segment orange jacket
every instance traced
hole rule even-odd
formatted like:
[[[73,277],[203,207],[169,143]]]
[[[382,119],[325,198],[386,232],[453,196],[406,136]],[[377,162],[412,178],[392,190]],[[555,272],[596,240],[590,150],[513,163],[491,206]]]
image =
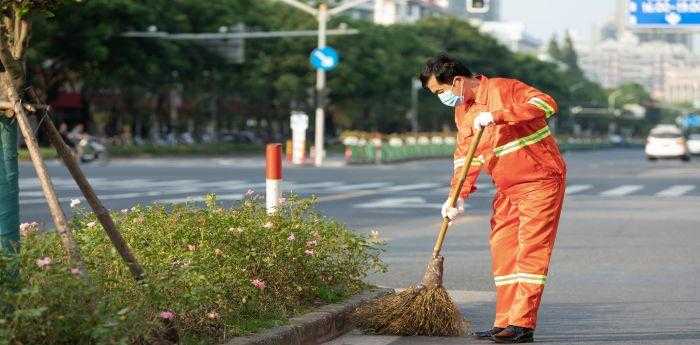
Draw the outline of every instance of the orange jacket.
[[[460,195],[465,198],[472,192],[476,190],[475,183],[481,169],[486,169],[500,191],[507,193],[509,188],[525,183],[554,178],[563,179],[567,171],[556,142],[547,125],[547,119],[556,113],[557,105],[552,97],[524,83],[514,79],[498,78],[489,79],[479,75],[481,82],[473,100],[459,105],[455,109],[455,119],[458,130],[457,142],[454,154],[454,170],[451,186],[456,185],[460,169],[464,163],[466,152],[474,132],[473,126],[474,118],[481,112],[492,112],[495,121],[494,125],[486,127],[471,164],[467,179]]]

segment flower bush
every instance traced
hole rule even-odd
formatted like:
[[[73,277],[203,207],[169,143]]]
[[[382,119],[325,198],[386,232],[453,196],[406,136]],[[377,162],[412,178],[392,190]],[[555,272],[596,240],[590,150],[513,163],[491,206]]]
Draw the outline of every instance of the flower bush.
[[[228,338],[285,322],[289,317],[321,304],[338,301],[364,288],[363,278],[372,271],[385,269],[379,259],[381,245],[316,212],[313,200],[289,197],[273,216],[267,214],[263,203],[250,193],[234,208],[221,208],[213,195],[208,196],[205,208],[198,208],[191,204],[139,206],[125,212],[114,212],[113,216],[126,240],[148,274],[142,282],[135,282],[92,213],[80,210],[71,223],[90,277],[86,280],[79,278],[77,269],[66,264],[56,233],[28,232],[21,247],[21,277],[19,282],[4,282],[0,289],[0,344],[41,344],[150,343],[167,340],[186,344],[220,342]],[[0,266],[9,265],[12,258],[1,258]]]

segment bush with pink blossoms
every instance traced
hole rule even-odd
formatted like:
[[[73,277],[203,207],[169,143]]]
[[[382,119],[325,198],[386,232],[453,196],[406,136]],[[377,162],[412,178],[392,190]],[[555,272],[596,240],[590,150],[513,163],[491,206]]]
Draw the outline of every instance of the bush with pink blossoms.
[[[112,246],[93,214],[79,208],[71,225],[82,252],[92,284],[88,284],[76,276],[76,268],[66,264],[57,235],[53,232],[31,232],[24,238],[20,257],[22,272],[19,285],[0,289],[0,307],[9,312],[0,315],[0,343],[59,343],[82,344],[107,343],[144,343],[174,332],[184,344],[221,342],[231,337],[252,332],[262,328],[285,323],[287,319],[321,304],[336,302],[365,288],[363,280],[370,272],[384,269],[378,257],[382,248],[337,222],[324,217],[313,208],[314,200],[289,197],[274,215],[268,215],[263,202],[256,195],[250,195],[232,208],[224,208],[217,203],[215,196],[208,196],[204,206],[192,204],[139,206],[126,212],[115,211],[113,216],[125,239],[148,274],[143,283],[136,283]],[[0,266],[11,259],[0,259]]]

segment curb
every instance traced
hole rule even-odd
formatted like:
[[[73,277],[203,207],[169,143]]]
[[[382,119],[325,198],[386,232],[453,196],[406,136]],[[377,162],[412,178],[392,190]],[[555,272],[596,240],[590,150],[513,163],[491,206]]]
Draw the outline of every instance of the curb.
[[[276,327],[255,335],[237,337],[221,345],[304,345],[319,344],[335,338],[351,330],[353,326],[350,320],[350,315],[356,308],[365,303],[383,296],[394,291],[394,289],[382,288],[369,289],[353,296],[344,302],[340,303],[327,305],[306,314],[290,319],[288,325]]]

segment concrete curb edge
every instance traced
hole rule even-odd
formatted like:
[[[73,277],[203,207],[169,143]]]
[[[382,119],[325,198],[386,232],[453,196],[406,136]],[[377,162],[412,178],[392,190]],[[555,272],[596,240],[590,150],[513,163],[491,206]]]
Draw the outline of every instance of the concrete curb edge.
[[[290,319],[289,324],[273,328],[254,335],[238,337],[234,338],[222,345],[296,345],[319,344],[335,338],[349,331],[353,328],[350,318],[351,313],[359,306],[369,301],[376,299],[394,291],[393,289],[383,288],[374,288],[366,290],[355,295],[343,302],[324,306],[305,314]]]

